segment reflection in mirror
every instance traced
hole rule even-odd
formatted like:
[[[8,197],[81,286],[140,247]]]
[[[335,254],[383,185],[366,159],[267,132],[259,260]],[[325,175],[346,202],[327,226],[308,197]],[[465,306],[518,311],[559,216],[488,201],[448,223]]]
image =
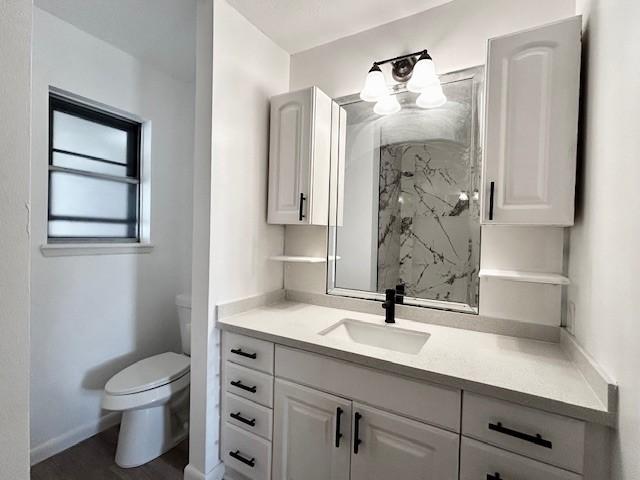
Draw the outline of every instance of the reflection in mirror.
[[[362,102],[356,95],[337,99],[347,120],[340,123],[342,140],[339,154],[332,157],[332,168],[340,173],[332,183],[332,205],[337,205],[329,231],[329,262],[328,291],[332,294],[382,299],[385,289],[405,285],[407,303],[477,313],[480,240],[479,205],[480,153],[478,112],[482,66],[440,76],[448,103],[432,110],[416,106],[416,94],[397,87],[395,95],[402,106],[401,112],[385,116],[375,115],[371,103]]]

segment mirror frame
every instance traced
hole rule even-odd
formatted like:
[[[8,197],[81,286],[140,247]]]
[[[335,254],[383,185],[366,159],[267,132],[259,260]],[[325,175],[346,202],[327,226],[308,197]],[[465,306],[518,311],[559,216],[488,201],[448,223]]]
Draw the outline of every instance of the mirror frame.
[[[385,301],[385,293],[342,288],[335,286],[336,259],[340,260],[336,253],[337,235],[337,210],[339,206],[339,194],[341,186],[337,184],[340,175],[336,173],[331,175],[333,181],[329,188],[330,201],[330,207],[327,244],[327,251],[326,294],[331,295],[378,301]],[[472,108],[471,117],[472,125],[471,150],[474,154],[477,166],[481,170],[483,155],[482,146],[484,115],[483,111],[484,101],[485,65],[481,65],[440,75],[441,84],[445,84],[465,80],[472,80]],[[409,305],[478,315],[478,306],[474,307],[464,303],[443,301],[410,297],[404,297],[404,304]],[[340,107],[362,101],[357,93],[333,99]],[[343,153],[336,150],[332,151],[331,160],[331,172],[338,172],[343,166],[339,165]],[[392,86],[392,95],[407,92],[406,83]],[[482,236],[482,230],[480,236],[480,243]]]

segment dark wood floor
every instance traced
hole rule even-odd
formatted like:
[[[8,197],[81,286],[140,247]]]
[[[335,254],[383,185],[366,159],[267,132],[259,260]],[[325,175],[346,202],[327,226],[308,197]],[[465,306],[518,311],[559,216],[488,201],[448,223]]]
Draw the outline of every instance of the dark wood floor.
[[[116,426],[80,443],[73,447],[36,465],[31,468],[31,480],[38,480],[183,480],[183,471],[188,462],[188,440],[184,441],[173,449],[151,462],[139,467],[127,469],[123,469],[117,466],[114,461],[117,442],[118,427]]]

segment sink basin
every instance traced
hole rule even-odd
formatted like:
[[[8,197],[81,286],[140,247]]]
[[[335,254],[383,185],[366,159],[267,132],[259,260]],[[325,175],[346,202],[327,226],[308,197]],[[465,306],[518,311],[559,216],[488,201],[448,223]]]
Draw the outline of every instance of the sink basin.
[[[404,329],[391,325],[378,325],[347,318],[345,318],[328,328],[318,333],[321,335],[345,342],[356,343],[409,354],[415,354],[419,353],[431,334]]]

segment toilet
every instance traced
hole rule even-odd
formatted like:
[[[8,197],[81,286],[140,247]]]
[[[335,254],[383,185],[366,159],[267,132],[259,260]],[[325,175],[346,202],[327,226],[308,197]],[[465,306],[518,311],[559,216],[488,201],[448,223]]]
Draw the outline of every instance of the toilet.
[[[183,354],[168,352],[152,356],[137,362],[116,374],[106,383],[102,400],[102,409],[122,412],[122,416],[115,460],[120,467],[129,468],[144,464],[156,458],[182,441],[188,434],[189,393],[190,377],[190,359],[191,299],[188,294],[176,295],[176,300]]]

